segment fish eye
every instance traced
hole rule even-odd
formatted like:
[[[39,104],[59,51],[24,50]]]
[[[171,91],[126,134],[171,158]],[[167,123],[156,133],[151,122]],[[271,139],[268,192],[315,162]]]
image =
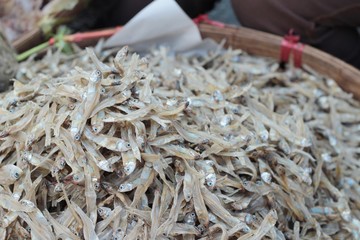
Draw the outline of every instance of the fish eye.
[[[34,208],[35,207],[34,203],[28,200],[26,200],[22,199],[24,200],[20,200],[20,202],[22,205]]]
[[[207,185],[209,186],[213,186],[213,183],[212,182],[208,182]]]
[[[81,136],[80,137],[80,133],[77,133],[75,136],[75,140],[78,141],[79,141]]]
[[[205,230],[206,229],[202,226],[199,226],[197,227],[200,232],[203,233]]]
[[[18,179],[20,176],[21,175],[17,172],[16,171],[13,175],[14,178]]]
[[[191,216],[194,217],[195,217],[195,213],[191,213]]]
[[[52,168],[51,172],[54,174],[58,173],[59,171],[60,170],[56,167]]]
[[[129,149],[131,147],[130,143],[127,143],[126,147],[127,146]]]
[[[93,128],[94,132],[97,132],[99,130],[95,127]]]
[[[101,93],[105,93],[106,92],[105,88],[102,88],[101,91]]]
[[[56,187],[55,185],[54,191],[57,192],[61,192],[62,190],[62,189],[58,184]]]
[[[245,233],[249,233],[250,232],[250,228],[247,226],[245,227],[241,230]]]
[[[96,75],[100,76],[101,75],[101,71],[97,70],[95,72]]]

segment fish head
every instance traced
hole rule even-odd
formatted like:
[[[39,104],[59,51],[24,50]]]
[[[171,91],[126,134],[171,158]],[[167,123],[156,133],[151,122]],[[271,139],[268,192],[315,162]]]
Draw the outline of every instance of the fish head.
[[[212,173],[208,174],[205,178],[205,179],[207,186],[211,187],[211,188],[215,186],[216,182],[216,177],[215,173]]]
[[[57,166],[52,166],[51,169],[51,175],[54,177],[58,174],[60,170],[59,169]]]
[[[99,124],[94,124],[93,126],[92,124],[92,129],[95,134],[98,134],[99,133],[101,128]]]
[[[122,93],[121,93],[123,97],[127,99],[128,98],[131,96],[131,91],[129,90],[124,90],[126,91],[122,91]]]
[[[84,181],[84,174],[82,173],[77,173],[73,175],[72,178],[73,182],[76,183],[80,183],[83,179]]]
[[[116,145],[117,150],[121,152],[129,150],[131,147],[130,143],[123,140],[119,140]]]
[[[103,219],[107,218],[110,214],[111,213],[111,209],[107,207],[99,207],[97,211],[100,217],[104,218]]]
[[[81,138],[81,133],[79,132],[74,135],[74,140],[79,141]]]
[[[80,131],[78,127],[71,127],[70,130],[70,132],[73,137],[76,141],[79,141],[81,137],[81,135]]]
[[[60,170],[64,169],[66,165],[66,161],[64,157],[60,157],[57,162],[57,166]]]
[[[124,60],[128,54],[129,50],[129,47],[127,46],[125,46],[119,50],[116,55],[114,59],[114,60],[118,62],[119,61]]]
[[[125,163],[124,170],[125,174],[128,175],[129,175],[134,172],[136,165],[134,162],[130,162],[126,164]]]
[[[100,89],[100,94],[105,94],[106,93],[106,89],[103,87],[101,88]]]
[[[29,151],[24,151],[22,155],[22,159],[28,162],[31,161],[32,157],[32,153]]]
[[[90,80],[91,82],[96,83],[100,81],[101,81],[102,77],[102,73],[101,71],[97,69],[98,70],[93,71],[90,76]]]
[[[196,216],[195,212],[190,212],[186,214],[184,218],[184,223],[191,225],[195,225],[196,220]]]
[[[132,190],[133,188],[133,184],[129,183],[124,183],[126,184],[121,184],[119,187],[119,192],[127,192]]]
[[[99,191],[101,187],[101,186],[97,178],[92,178],[92,181],[93,187],[95,191]]]
[[[103,170],[108,172],[112,172],[114,170],[111,165],[107,160],[103,160],[98,163],[99,168]]]
[[[223,94],[222,94],[220,90],[215,90],[213,93],[212,97],[215,102],[220,102],[224,100]]]
[[[14,193],[13,192],[12,197],[18,201],[20,199],[21,195],[18,193]]]
[[[21,202],[20,203],[24,206],[32,208],[36,208],[35,204],[31,201],[24,199],[23,199],[19,201]]]
[[[56,184],[54,188],[54,192],[59,192],[57,193],[62,192],[62,183],[57,183],[59,184]]]
[[[141,66],[143,66],[147,67],[149,63],[149,59],[146,57],[142,57],[139,62],[140,67]]]
[[[122,240],[125,234],[123,230],[120,228],[118,228],[114,230],[112,237],[113,240]]]
[[[262,173],[261,174],[261,178],[265,183],[270,184],[272,179],[272,177],[270,173],[268,172],[264,172]]]
[[[13,165],[12,167],[11,165],[10,171],[10,175],[14,180],[18,180],[23,174],[23,171],[18,167]]]

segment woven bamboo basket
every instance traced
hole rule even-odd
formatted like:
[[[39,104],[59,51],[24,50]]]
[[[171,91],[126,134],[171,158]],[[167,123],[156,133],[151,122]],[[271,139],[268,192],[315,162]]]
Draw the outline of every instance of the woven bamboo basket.
[[[224,38],[226,41],[226,46],[230,46],[234,48],[239,48],[253,55],[268,57],[278,59],[280,55],[280,47],[282,38],[278,36],[242,27],[237,27],[229,26],[219,27],[206,24],[199,24],[199,28],[201,33],[204,38],[211,38],[218,42],[222,41]],[[335,80],[343,90],[353,94],[356,99],[360,99],[360,71],[346,63],[328,54],[307,45],[306,45],[303,51],[302,62],[321,74]],[[15,45],[16,49],[26,50],[27,47],[41,43],[41,38],[39,30],[34,31],[28,36],[26,36],[16,42]],[[83,47],[90,43],[79,44]]]
[[[280,47],[282,38],[278,36],[242,27],[238,28],[239,27],[226,26],[222,28],[205,24],[201,24],[198,26],[203,37],[211,38],[218,42],[226,38],[226,45],[235,48],[239,48],[253,55],[275,58],[278,59],[280,55]],[[356,99],[360,99],[360,71],[348,64],[330,55],[312,47],[306,45],[303,51],[303,55],[302,59],[303,63],[309,66],[321,74],[335,80],[343,90],[353,94]]]

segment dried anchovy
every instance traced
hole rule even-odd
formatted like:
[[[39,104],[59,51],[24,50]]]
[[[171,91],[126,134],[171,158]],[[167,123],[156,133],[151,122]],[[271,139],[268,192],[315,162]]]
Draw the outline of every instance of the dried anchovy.
[[[0,220],[0,234],[8,238],[85,239],[181,239],[219,238],[258,239],[265,237],[272,239],[288,239],[359,238],[360,227],[359,156],[359,103],[341,89],[331,80],[320,76],[310,69],[282,71],[274,60],[249,56],[239,50],[230,50],[191,57],[180,56],[170,57],[162,47],[145,58],[129,54],[126,46],[113,57],[105,51],[99,53],[100,61],[92,49],[81,51],[70,57],[50,50],[42,60],[35,61],[31,58],[20,65],[13,90],[0,96]]]

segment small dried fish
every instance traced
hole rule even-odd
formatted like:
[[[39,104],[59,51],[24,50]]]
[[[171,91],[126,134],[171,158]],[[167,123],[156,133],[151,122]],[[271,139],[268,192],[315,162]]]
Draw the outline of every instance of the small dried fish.
[[[242,239],[251,239],[255,240],[256,239],[260,239],[266,235],[274,226],[276,223],[277,219],[277,215],[275,210],[270,210],[270,212],[266,215],[261,224],[255,231],[248,233],[238,239],[244,240]]]
[[[206,184],[210,187],[214,187],[216,183],[216,176],[215,172],[213,168],[214,163],[210,160],[203,160],[205,161],[198,160],[200,161],[196,161],[196,165],[198,165],[205,174],[205,180]]]
[[[86,128],[84,132],[84,135],[90,140],[94,142],[98,145],[102,147],[106,148],[110,150],[117,151],[121,152],[126,151],[131,147],[129,143],[124,140],[120,138],[111,137],[106,135],[100,134],[97,135],[93,134],[89,128]]]
[[[20,179],[23,174],[23,171],[18,167],[14,165],[8,164],[9,165],[4,165],[0,167],[0,185],[11,185],[15,183],[18,179]]]
[[[165,48],[158,48],[142,59],[136,54],[130,55],[126,46],[112,56],[98,45],[96,53],[90,48],[85,51],[77,49],[75,55],[67,56],[49,49],[45,57],[35,61],[33,57],[22,63],[12,90],[0,95],[0,238],[5,239],[161,239],[284,239],[288,238],[299,239],[358,239],[360,226],[359,145],[359,113],[360,103],[342,91],[331,81],[306,68],[280,70],[278,63],[274,60],[250,56],[239,50],[220,50],[200,56],[168,55]]]
[[[74,204],[73,205],[73,206],[75,210],[82,220],[83,224],[83,229],[84,239],[86,240],[90,240],[94,239],[94,240],[98,239],[98,238],[94,230],[94,224],[88,216],[82,211],[80,207]]]

